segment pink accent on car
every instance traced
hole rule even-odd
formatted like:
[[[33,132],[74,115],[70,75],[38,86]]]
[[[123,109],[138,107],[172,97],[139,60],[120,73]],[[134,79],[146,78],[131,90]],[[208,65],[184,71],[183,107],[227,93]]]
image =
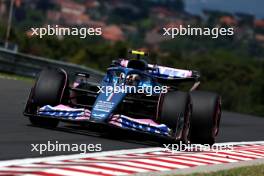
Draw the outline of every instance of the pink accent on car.
[[[73,83],[73,88],[74,88],[78,87],[80,83],[76,82]]]
[[[64,86],[62,90],[62,93],[60,99],[60,103],[62,101],[63,95],[66,88],[67,84],[68,77],[66,71],[63,69],[59,69],[64,73],[65,77],[65,81]]]
[[[116,114],[114,115],[113,116],[109,123],[114,124],[119,124],[118,121],[118,120],[120,117],[121,115],[122,117],[123,118],[128,119],[128,120],[136,122],[142,124],[156,126],[161,125],[159,124],[158,124],[152,120],[150,119],[134,119],[127,116]]]
[[[164,94],[162,93],[160,94],[159,95],[156,111],[156,119],[157,121],[159,117],[159,113],[161,104],[162,96],[164,96]]]
[[[165,75],[171,77],[179,77],[184,78],[191,77],[192,75],[192,71],[190,70],[178,69],[169,67],[161,66],[150,64],[148,64],[148,67],[151,68],[156,68],[158,69],[160,74],[163,75]],[[129,62],[129,60],[123,59],[120,61],[120,65],[124,67],[128,67],[127,66]]]
[[[192,75],[192,71],[188,70],[178,69],[169,67],[161,66],[155,66],[151,64],[148,64],[148,67],[152,68],[156,67],[159,71],[160,74],[163,75],[167,75],[173,77],[184,77],[182,78],[191,77]]]
[[[73,111],[77,111],[78,109],[70,107],[71,106],[62,105],[64,104],[60,104],[58,105],[53,107],[54,109],[59,110],[65,110],[68,111],[66,110]]]

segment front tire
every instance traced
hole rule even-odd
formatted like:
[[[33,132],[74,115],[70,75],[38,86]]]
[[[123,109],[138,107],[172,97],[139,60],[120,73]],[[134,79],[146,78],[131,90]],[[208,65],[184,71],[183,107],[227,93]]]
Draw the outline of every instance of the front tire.
[[[59,104],[64,101],[65,97],[67,94],[67,82],[68,84],[67,76],[66,72],[62,69],[54,70],[48,69],[44,69],[40,74],[37,80],[33,90],[33,102],[39,106],[48,105],[54,106]]]
[[[38,108],[47,105],[55,106],[61,103],[67,99],[68,91],[67,87],[68,81],[66,72],[62,69],[54,70],[48,69],[44,69],[40,74],[37,80],[33,89],[32,90],[32,101],[35,107]],[[34,117],[30,117],[29,119],[31,123],[32,124],[36,126],[43,127],[53,128],[57,126],[60,120],[56,119],[48,118]]]

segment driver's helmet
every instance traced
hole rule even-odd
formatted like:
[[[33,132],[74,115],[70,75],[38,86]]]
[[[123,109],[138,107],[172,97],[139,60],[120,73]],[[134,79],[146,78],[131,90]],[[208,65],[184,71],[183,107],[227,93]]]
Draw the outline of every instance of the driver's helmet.
[[[118,80],[117,83],[120,84],[122,83],[125,78],[125,74],[122,72],[116,77],[118,77],[117,80]]]
[[[127,85],[131,85],[135,86],[139,83],[140,79],[140,78],[139,74],[131,74],[126,77],[126,81]]]
[[[121,72],[119,76],[119,77],[122,81],[125,77],[125,73]]]
[[[118,84],[122,83],[125,78],[125,74],[122,72],[113,72],[112,75],[113,73],[112,77],[114,77],[112,79],[114,84]]]

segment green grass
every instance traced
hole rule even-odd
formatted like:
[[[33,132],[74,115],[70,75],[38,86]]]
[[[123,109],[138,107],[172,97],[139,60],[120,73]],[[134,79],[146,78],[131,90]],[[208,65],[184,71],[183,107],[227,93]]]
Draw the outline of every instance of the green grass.
[[[0,79],[7,79],[20,80],[32,83],[33,81],[34,83],[34,79],[33,78],[21,76],[13,74],[6,73],[0,72]]]
[[[264,164],[260,165],[258,165],[243,167],[236,168],[228,170],[219,171],[215,172],[203,173],[198,173],[183,175],[167,175],[170,176],[264,176]]]

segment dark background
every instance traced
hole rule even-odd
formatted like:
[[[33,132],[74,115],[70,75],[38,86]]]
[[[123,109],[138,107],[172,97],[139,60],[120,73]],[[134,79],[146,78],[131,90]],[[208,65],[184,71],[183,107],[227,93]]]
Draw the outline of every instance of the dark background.
[[[104,71],[109,65],[112,59],[126,56],[127,50],[131,48],[145,50],[150,52],[149,60],[154,63],[180,68],[201,70],[202,76],[202,89],[219,92],[223,98],[223,107],[227,110],[264,116],[264,72],[263,68],[264,54],[264,21],[263,2],[244,0],[234,0],[230,1],[224,0],[189,0],[185,1],[179,0],[139,0],[135,1],[115,0],[104,1],[100,0],[14,0],[11,31],[8,41],[20,52],[83,65]],[[210,37],[184,36],[171,40],[162,37],[161,28],[169,26],[176,27],[180,25],[198,27],[232,27],[236,30],[234,36],[225,36],[214,39]],[[85,39],[69,36],[46,36],[41,39],[31,36],[31,27],[44,27],[50,24],[66,27],[102,27],[103,35],[99,37],[89,36]],[[10,0],[0,0],[0,45],[4,45],[7,29]]]

